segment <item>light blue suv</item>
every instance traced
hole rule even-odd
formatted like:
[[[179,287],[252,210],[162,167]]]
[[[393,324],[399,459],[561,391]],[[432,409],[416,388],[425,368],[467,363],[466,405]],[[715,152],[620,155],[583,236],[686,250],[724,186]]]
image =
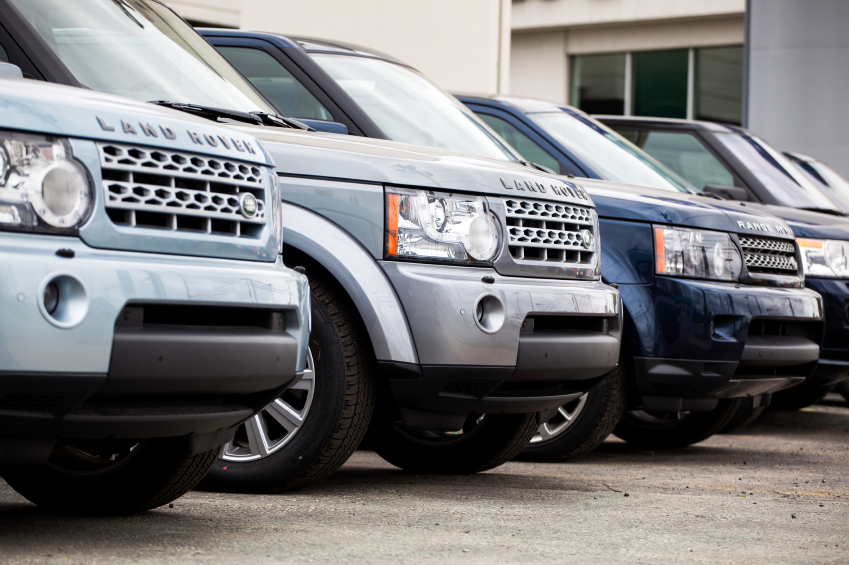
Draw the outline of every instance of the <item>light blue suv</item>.
[[[309,329],[309,293],[305,276],[283,266],[279,187],[269,158],[253,137],[185,114],[100,93],[0,75],[0,319],[0,473],[15,490],[39,505],[64,512],[114,514],[146,510],[172,501],[198,483],[236,429],[304,375]],[[0,64],[0,74],[13,75],[17,68]]]

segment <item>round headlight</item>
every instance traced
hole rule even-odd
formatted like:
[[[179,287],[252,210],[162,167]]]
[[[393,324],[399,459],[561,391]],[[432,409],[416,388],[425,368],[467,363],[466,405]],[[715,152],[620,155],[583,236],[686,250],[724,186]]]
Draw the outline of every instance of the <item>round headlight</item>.
[[[498,233],[496,224],[491,215],[488,214],[476,217],[469,225],[468,241],[467,250],[470,256],[477,260],[486,261],[491,260],[497,252],[498,238]]]
[[[33,202],[37,215],[48,224],[55,227],[69,227],[75,225],[88,214],[90,203],[90,194],[87,177],[81,167],[73,161],[56,161],[43,171],[41,181],[40,201]]]

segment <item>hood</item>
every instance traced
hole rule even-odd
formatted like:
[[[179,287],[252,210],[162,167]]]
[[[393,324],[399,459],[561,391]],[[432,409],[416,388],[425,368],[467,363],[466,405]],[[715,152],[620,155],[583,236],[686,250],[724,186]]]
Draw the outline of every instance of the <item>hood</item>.
[[[211,121],[174,110],[80,88],[57,85],[29,79],[0,78],[0,127],[36,133],[161,147],[220,156],[266,165],[273,164],[254,137],[247,132],[237,132]]]
[[[784,220],[793,230],[797,237],[808,238],[844,240],[849,240],[849,217],[828,214],[775,205],[765,205],[748,202],[742,202],[724,201],[722,205],[732,210],[739,208],[761,212],[773,215]]]
[[[734,207],[723,206],[726,202],[691,194],[671,192],[592,179],[579,179],[580,184],[586,188],[595,201],[599,217],[620,220],[627,220],[713,230],[749,235],[758,234],[787,239],[794,239],[793,231],[787,223],[771,214],[766,210],[740,206]]]
[[[233,129],[249,133],[259,139],[276,164],[278,175],[297,176],[434,189],[438,190],[541,199],[594,207],[592,199],[579,183],[506,162],[423,146],[361,137],[257,126],[234,124]]]

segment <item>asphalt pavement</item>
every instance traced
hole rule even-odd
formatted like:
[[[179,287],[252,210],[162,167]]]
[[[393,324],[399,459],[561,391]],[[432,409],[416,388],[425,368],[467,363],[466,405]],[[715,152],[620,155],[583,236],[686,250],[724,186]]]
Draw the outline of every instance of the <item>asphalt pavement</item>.
[[[0,563],[80,563],[84,564],[165,563],[193,564],[266,563],[629,563],[849,563],[849,406],[833,395],[828,403],[793,413],[772,413],[736,434],[715,436],[696,446],[670,452],[652,452],[633,448],[614,438],[578,462],[562,464],[510,463],[490,472],[469,476],[416,476],[399,471],[371,452],[357,452],[341,471],[322,485],[283,495],[240,495],[192,492],[167,507],[126,518],[84,518],[50,515],[27,502],[0,480]]]

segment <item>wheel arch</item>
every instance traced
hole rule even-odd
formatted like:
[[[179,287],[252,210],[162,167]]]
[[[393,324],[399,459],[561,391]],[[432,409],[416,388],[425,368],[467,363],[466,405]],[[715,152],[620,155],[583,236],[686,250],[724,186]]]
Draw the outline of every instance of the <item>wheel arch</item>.
[[[418,358],[412,334],[403,308],[394,288],[373,256],[347,232],[336,224],[309,210],[284,202],[282,208],[284,235],[284,261],[289,265],[286,250],[294,250],[310,259],[328,273],[346,294],[358,313],[371,342],[372,350],[377,360],[418,364]]]

